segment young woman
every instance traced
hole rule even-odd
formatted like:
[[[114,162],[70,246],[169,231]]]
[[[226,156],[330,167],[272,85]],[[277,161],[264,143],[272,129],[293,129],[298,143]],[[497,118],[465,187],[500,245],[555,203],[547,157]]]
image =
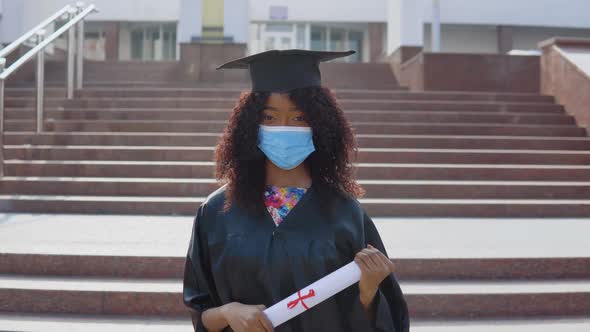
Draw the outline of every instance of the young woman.
[[[253,86],[252,91],[243,93],[216,148],[216,178],[224,184],[207,197],[197,210],[186,260],[183,295],[185,304],[191,309],[195,331],[348,331],[372,331],[409,332],[409,316],[405,299],[394,274],[394,265],[389,259],[375,225],[357,200],[364,192],[354,179],[351,161],[356,149],[353,131],[330,89],[321,86],[318,67],[319,62],[355,53],[288,50],[265,52],[230,62],[225,68],[249,68]],[[357,263],[361,271],[361,281],[281,325],[273,327],[263,310],[352,261]]]

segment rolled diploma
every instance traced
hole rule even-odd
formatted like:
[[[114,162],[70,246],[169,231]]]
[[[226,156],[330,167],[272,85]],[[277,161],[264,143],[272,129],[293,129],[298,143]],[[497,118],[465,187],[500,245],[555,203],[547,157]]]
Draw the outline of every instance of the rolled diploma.
[[[274,328],[338,293],[360,280],[361,275],[361,271],[356,262],[353,261],[322,278],[281,301],[264,310],[264,312],[272,323]]]

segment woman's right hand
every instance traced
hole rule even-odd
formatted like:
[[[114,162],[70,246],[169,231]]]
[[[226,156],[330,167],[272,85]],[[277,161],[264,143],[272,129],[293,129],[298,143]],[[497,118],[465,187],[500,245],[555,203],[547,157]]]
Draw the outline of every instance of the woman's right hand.
[[[263,311],[266,307],[263,305],[248,305],[237,302],[233,302],[223,306],[223,310],[222,312],[225,319],[234,332],[271,332],[274,330],[272,324]]]

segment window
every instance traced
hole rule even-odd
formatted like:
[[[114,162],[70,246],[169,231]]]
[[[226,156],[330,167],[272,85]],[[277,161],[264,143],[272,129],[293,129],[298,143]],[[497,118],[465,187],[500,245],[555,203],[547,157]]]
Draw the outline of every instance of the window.
[[[361,62],[363,58],[363,32],[359,31],[349,31],[348,36],[348,41],[349,49],[355,50],[357,52],[349,56],[351,62]]]
[[[166,59],[175,59],[176,57],[176,31],[164,30],[163,33],[163,58]]]
[[[131,32],[131,58],[135,60],[142,60],[143,58],[143,45],[144,33],[143,29],[136,29]]]
[[[134,23],[129,26],[130,32],[130,58],[134,60],[174,60],[176,57],[176,25],[168,23]]]
[[[326,27],[316,26],[311,26],[311,50],[325,51],[326,49]]]

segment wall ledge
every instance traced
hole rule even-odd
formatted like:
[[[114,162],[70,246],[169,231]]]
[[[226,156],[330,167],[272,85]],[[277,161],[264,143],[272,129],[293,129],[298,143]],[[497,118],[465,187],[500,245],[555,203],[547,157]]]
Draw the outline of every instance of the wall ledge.
[[[542,49],[545,48],[550,47],[554,45],[558,46],[577,47],[586,47],[590,48],[590,38],[564,37],[552,37],[554,38],[547,39],[538,43],[537,46]]]

